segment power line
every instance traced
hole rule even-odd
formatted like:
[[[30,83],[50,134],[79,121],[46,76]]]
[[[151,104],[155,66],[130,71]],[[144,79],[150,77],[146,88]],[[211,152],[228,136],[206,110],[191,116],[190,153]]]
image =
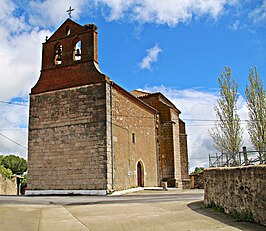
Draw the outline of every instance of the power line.
[[[148,116],[141,116],[137,115],[137,116],[132,115],[118,114],[114,113],[113,116],[116,117],[127,117],[143,119],[149,119],[154,120],[154,117]],[[180,119],[183,120],[187,122],[216,122],[220,122],[220,120],[214,119],[188,119],[182,119],[184,118]],[[215,124],[189,124],[187,123],[186,126],[193,127],[214,126],[213,125]],[[28,106],[26,107],[30,106],[26,104],[7,102],[8,101],[1,101],[0,99],[0,103],[8,104],[10,105],[23,106]],[[253,121],[246,119],[242,119],[244,120],[239,120],[241,124],[251,122],[262,121],[260,120],[251,120]],[[8,129],[0,128],[0,130],[14,130],[12,129]],[[172,121],[179,121],[179,119],[172,119]]]
[[[183,120],[195,122],[219,122],[222,120],[216,119],[211,119],[213,120],[209,119],[180,119]],[[250,120],[248,119],[239,119],[240,122],[249,122]],[[260,120],[251,120],[253,121],[262,121]],[[226,121],[230,121],[228,120],[223,120]],[[234,121],[236,120],[231,120]]]
[[[16,103],[9,102],[5,101],[1,101],[0,99],[0,103],[12,105],[21,106],[28,106],[26,107],[30,106],[28,104]]]
[[[213,126],[216,124],[212,123],[214,124],[186,124],[186,126],[193,127],[198,127],[209,126]],[[245,125],[248,123],[246,122],[240,122],[241,125]],[[223,127],[225,127],[224,125]]]
[[[126,114],[128,115],[124,114],[119,114],[113,113],[112,115],[115,117],[126,117],[135,118],[139,118],[154,119],[154,117],[148,116],[132,115]],[[187,119],[179,118],[182,120],[194,122],[220,122],[220,120],[216,119]],[[241,121],[241,119],[238,121],[245,123],[251,121],[251,120],[247,119],[242,119]],[[179,121],[179,119],[171,119],[171,121]],[[262,121],[260,120],[252,120],[253,121]],[[234,121],[233,119],[232,121]]]
[[[15,130],[19,131],[24,130],[28,130],[28,128],[0,128],[0,130],[5,130],[6,131],[11,130]]]
[[[200,159],[208,159],[208,155],[207,157],[200,157],[196,158],[196,157],[189,158],[190,160],[194,160],[195,158],[195,160]]]
[[[0,136],[1,136],[12,142],[21,147],[27,150],[28,150],[26,147],[20,144],[13,140],[1,133],[0,132]]]
[[[187,121],[204,122],[218,122],[221,120],[215,119],[189,119],[181,118],[179,119]],[[129,115],[117,114],[113,114],[113,116],[117,116],[130,117],[141,118],[145,118],[154,119],[153,117],[145,116],[135,116]],[[24,106],[28,107],[29,106],[28,104],[16,103],[9,102],[0,100],[0,103],[9,104],[9,105]],[[250,120],[246,119],[241,120],[239,121],[245,122],[249,122]],[[251,120],[253,121],[255,122],[256,121],[262,121],[260,120]],[[176,120],[175,118],[174,120]]]
[[[220,120],[211,119],[213,120],[209,119],[183,119],[181,120],[192,121],[203,122],[207,121],[205,122],[215,122]]]

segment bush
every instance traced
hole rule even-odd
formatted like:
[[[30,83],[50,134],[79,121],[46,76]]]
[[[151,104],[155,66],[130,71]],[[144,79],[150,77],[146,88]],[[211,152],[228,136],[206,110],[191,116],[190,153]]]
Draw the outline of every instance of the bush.
[[[27,186],[27,174],[25,174],[23,180],[21,182],[21,192],[23,196],[25,194],[25,190]]]

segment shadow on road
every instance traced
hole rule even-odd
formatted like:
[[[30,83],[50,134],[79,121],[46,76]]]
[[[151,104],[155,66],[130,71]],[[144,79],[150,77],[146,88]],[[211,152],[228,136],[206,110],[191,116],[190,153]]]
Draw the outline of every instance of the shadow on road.
[[[211,208],[206,208],[203,203],[203,201],[196,201],[198,202],[193,202],[187,205],[189,208],[198,213],[202,215],[206,216],[223,223],[233,227],[237,228],[241,230],[248,231],[266,231],[266,227],[258,225],[253,223],[245,222],[238,221],[232,217],[228,214],[223,213],[215,210]]]

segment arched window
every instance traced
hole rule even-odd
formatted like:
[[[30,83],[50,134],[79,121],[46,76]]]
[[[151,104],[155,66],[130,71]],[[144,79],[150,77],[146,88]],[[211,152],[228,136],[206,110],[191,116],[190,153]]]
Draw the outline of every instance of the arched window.
[[[61,65],[62,63],[62,58],[63,48],[61,44],[57,44],[55,47],[54,63],[56,65]]]
[[[134,132],[132,134],[132,143],[134,143],[135,145],[136,141],[136,136]]]
[[[69,26],[67,26],[66,29],[66,35],[70,35],[71,31]]]
[[[74,61],[78,61],[81,60],[81,42],[79,39],[75,44],[73,51],[73,59]]]

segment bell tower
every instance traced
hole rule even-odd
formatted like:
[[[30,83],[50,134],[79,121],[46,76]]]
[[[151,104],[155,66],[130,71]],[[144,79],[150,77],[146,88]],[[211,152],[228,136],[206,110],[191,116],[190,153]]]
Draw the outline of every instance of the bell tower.
[[[85,85],[91,83],[100,82],[109,79],[99,71],[98,64],[98,38],[97,27],[93,24],[87,24],[82,26],[69,19],[67,19],[50,38],[43,43],[42,62],[41,75],[39,80],[37,83],[32,89],[31,93],[33,94],[72,87]]]
[[[110,153],[110,125],[107,121],[107,111],[110,111],[109,106],[108,88],[110,81],[108,77],[101,73],[98,67],[98,60],[97,27],[93,24],[80,25],[68,18],[43,45],[41,73],[39,80],[31,90],[30,99],[28,151],[28,187],[26,194],[30,195],[39,194],[66,194],[70,193],[85,194],[106,194],[111,187],[110,168],[111,164]]]

